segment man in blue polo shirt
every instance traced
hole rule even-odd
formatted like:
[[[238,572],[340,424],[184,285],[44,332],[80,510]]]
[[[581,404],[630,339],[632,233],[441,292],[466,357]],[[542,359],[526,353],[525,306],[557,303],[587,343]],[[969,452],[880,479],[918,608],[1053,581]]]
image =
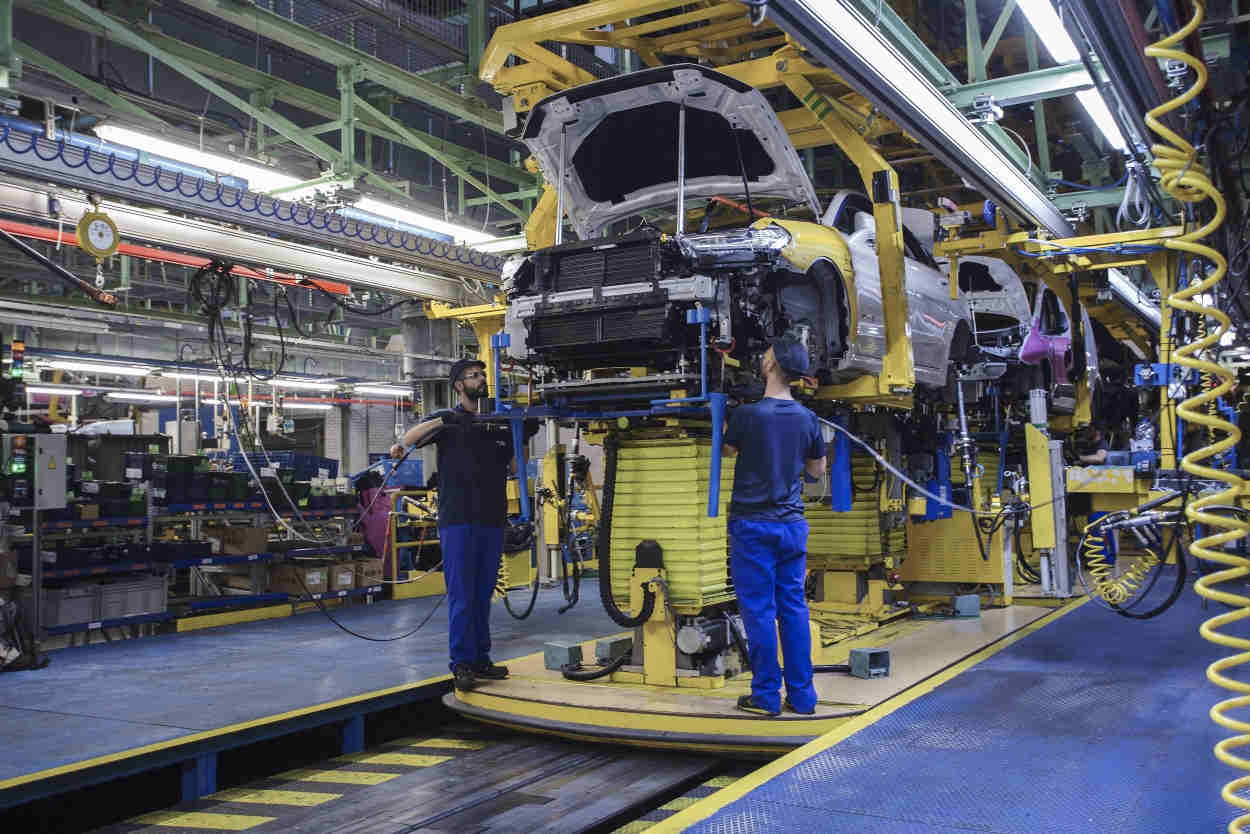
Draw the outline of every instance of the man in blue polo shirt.
[[[731,412],[724,440],[726,454],[737,455],[729,521],[732,577],[747,634],[749,659],[752,671],[752,694],[739,697],[737,707],[743,711],[774,716],[782,712],[780,691],[783,675],[786,689],[785,707],[801,714],[812,714],[816,706],[805,582],[808,529],[802,503],[800,477],[815,483],[825,472],[825,447],[817,416],[793,399],[789,385],[809,370],[808,352],[800,343],[785,337],[776,339],[761,361],[766,393],[760,402],[742,406]],[[778,628],[786,665],[783,672],[778,659]]]
[[[493,664],[490,657],[491,642],[489,623],[492,597],[499,573],[507,514],[506,482],[513,457],[511,431],[505,426],[493,425],[477,419],[478,403],[488,395],[484,362],[464,358],[453,364],[449,379],[460,400],[453,409],[439,411],[407,431],[391,449],[392,457],[401,457],[405,446],[437,443],[438,491],[438,526],[449,612],[450,663],[456,689],[470,690],[479,679],[498,680],[508,677],[507,667]]]

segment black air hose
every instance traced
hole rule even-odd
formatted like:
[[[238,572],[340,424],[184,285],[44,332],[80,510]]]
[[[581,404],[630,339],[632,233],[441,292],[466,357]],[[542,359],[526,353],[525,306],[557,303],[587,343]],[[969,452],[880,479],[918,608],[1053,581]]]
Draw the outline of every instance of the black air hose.
[[[617,670],[629,660],[631,655],[627,653],[620,656],[603,666],[596,669],[583,669],[579,666],[571,666],[567,664],[561,666],[561,671],[564,678],[575,681],[589,681],[605,677]]]
[[[632,617],[621,611],[614,600],[611,584],[611,530],[619,443],[610,437],[605,440],[605,479],[601,509],[600,526],[597,544],[598,548],[599,583],[601,601],[608,616],[621,628],[636,628],[648,621],[654,612],[656,594],[648,587],[644,587],[644,597],[641,610],[637,616]]]
[[[512,609],[509,598],[509,593],[505,590],[502,595],[505,608],[510,615],[515,619],[520,620],[524,620],[533,612],[538,594],[539,584],[539,580],[536,575],[531,585],[531,596],[528,605],[523,613],[518,614]],[[532,560],[536,560],[536,553],[537,543],[536,538],[531,538],[531,556]]]

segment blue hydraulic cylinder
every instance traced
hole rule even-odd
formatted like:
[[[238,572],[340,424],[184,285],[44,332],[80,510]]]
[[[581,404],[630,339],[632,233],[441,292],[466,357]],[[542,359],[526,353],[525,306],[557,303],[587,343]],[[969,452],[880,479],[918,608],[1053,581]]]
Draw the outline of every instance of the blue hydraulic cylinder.
[[[836,432],[833,444],[833,452],[830,464],[830,487],[831,507],[834,512],[846,512],[852,510],[853,494],[851,478],[851,447],[849,437],[842,432]],[[845,428],[845,418],[834,417],[832,421]]]
[[[712,443],[708,494],[707,517],[712,518],[718,517],[722,459],[723,431],[727,405],[727,395],[723,393],[712,393],[708,395],[712,429]]]
[[[925,485],[927,490],[949,501],[952,494],[950,475],[950,468],[949,435],[943,433],[939,438],[939,443],[935,456],[935,476]],[[952,509],[948,505],[930,498],[926,498],[926,511],[924,521],[932,521],[952,518]]]
[[[524,420],[520,416],[511,418],[510,423],[512,436],[514,459],[516,466],[516,475],[518,486],[518,497],[521,520],[526,521],[532,521],[528,489],[528,468],[525,461],[524,448]]]

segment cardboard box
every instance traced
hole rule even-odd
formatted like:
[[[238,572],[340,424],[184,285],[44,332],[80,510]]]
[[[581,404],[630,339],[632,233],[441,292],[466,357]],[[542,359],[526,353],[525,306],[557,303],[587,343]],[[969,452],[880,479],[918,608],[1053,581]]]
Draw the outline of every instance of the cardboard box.
[[[350,590],[356,588],[356,567],[353,561],[329,564],[326,569],[328,576],[328,591]]]
[[[370,585],[383,578],[383,560],[379,558],[371,558],[369,559],[360,559],[355,561],[356,571],[358,579],[358,587],[364,587]]]
[[[17,582],[18,566],[17,555],[15,551],[0,552],[0,588],[8,588],[15,587]]]
[[[298,596],[304,596],[309,593],[321,593],[328,590],[328,570],[323,566],[315,566],[309,567],[292,564],[277,564],[270,567],[269,592],[292,594]]]
[[[213,543],[213,552],[224,555],[248,555],[267,552],[270,529],[266,527],[241,527],[207,526],[203,528],[203,536]]]

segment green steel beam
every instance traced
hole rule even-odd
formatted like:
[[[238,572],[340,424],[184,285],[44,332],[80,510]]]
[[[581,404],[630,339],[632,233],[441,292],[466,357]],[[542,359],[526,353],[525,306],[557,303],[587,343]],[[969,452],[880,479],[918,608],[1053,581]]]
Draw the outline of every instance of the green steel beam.
[[[1007,0],[991,32],[984,45],[982,52],[982,60],[987,63],[995,50],[1016,7],[1016,0]]]
[[[466,53],[469,76],[476,81],[478,77],[481,59],[487,45],[487,0],[467,0],[468,22],[466,37],[467,48]]]
[[[1062,210],[1066,211],[1071,209],[1080,203],[1084,203],[1088,209],[1118,207],[1122,201],[1124,193],[1124,188],[1118,187],[1110,189],[1071,192],[1059,194],[1052,198],[1052,202]]]
[[[911,29],[888,4],[879,0],[849,0],[853,5],[889,39],[912,64],[916,66],[937,89],[949,95],[960,88],[961,84],[958,79]],[[1001,152],[1022,171],[1026,172],[1042,190],[1046,187],[1044,181],[1034,172],[1029,172],[1028,162],[1025,153],[1013,139],[996,124],[991,123],[980,126],[982,130]]]
[[[533,188],[502,194],[501,196],[509,200],[518,199],[533,199],[541,196],[542,192],[542,188]],[[470,207],[480,205],[491,202],[490,198],[479,197],[466,200],[465,205]]]
[[[405,96],[484,127],[501,135],[505,134],[502,115],[478,99],[460,96],[449,90],[337,40],[287,19],[248,0],[184,0],[186,5],[212,15],[243,29],[282,44],[316,59],[337,66],[357,64],[362,67],[366,78]]]
[[[47,56],[25,43],[15,42],[13,45],[15,53],[25,62],[40,67],[63,81],[72,85],[98,100],[119,110],[146,121],[161,125],[166,124],[163,120],[116,93],[106,86],[86,77],[67,66]]]
[[[405,143],[437,159],[436,149],[406,126],[381,111],[365,100],[361,99],[355,102],[355,107],[364,115],[399,135]],[[458,176],[462,182],[467,182],[482,193],[522,220],[528,220],[528,214],[472,175],[467,167],[452,159],[444,159],[443,163],[446,168]],[[460,204],[463,212],[463,197]]]
[[[1051,166],[1049,143],[1044,100],[1038,100],[1033,103],[1034,116],[1035,138],[1038,154],[1038,166],[1043,175],[1049,177]],[[1029,70],[1037,72],[1039,63],[1038,38],[1031,26],[1026,33],[1026,52]]]
[[[118,42],[160,61],[230,105],[291,140],[319,158],[331,164],[334,170],[350,173],[354,162],[343,158],[338,151],[301,127],[278,113],[253,105],[179,58],[149,42],[127,24],[89,5],[83,0],[52,0],[110,32]]]
[[[974,83],[984,81],[986,77],[985,70],[985,57],[982,51],[981,32],[976,0],[963,0],[965,16],[966,56],[968,83]]]
[[[991,94],[998,106],[1008,106],[1066,96],[1081,90],[1094,87],[1089,75],[1080,61],[1067,64],[1026,72],[973,84],[963,85],[946,94],[952,103],[961,110],[969,109],[978,95]]]
[[[145,38],[154,45],[183,60],[205,75],[256,90],[258,95],[278,100],[331,121],[334,130],[339,129],[340,103],[332,97],[215,54],[162,33],[153,27],[143,26],[142,30]],[[488,159],[475,150],[446,142],[438,137],[410,128],[416,134],[437,148],[437,153],[431,155],[442,164],[448,158],[479,171],[489,170],[491,175],[521,187],[536,186],[542,178],[518,167],[499,164],[499,160]],[[119,42],[109,31],[80,17],[57,10],[41,0],[17,0],[40,15],[72,27]],[[357,121],[357,128],[383,139],[400,144],[408,144],[398,134],[384,129],[366,119]],[[322,124],[305,130],[317,133],[325,132]],[[267,145],[271,147],[284,141],[269,139]]]
[[[0,89],[7,89],[10,85],[11,79],[20,76],[21,68],[21,59],[15,48],[13,33],[13,16],[15,0],[0,0]]]

